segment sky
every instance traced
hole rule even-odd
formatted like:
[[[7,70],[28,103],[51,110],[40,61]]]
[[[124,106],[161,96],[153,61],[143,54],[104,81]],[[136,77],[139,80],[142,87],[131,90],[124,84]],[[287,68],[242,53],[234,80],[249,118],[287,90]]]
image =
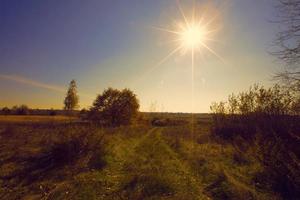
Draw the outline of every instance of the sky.
[[[194,8],[196,14],[200,16],[205,15],[205,20],[213,19],[211,27],[218,27],[213,39],[208,45],[217,55],[202,47],[194,56],[194,68],[192,69],[191,52],[178,52],[164,60],[168,54],[176,48],[176,44],[170,42],[175,36],[171,34],[152,27],[158,27],[173,28],[175,24],[182,22],[183,18],[176,0],[84,0],[28,0],[24,1],[14,0],[0,0],[0,107],[25,104],[32,108],[62,108],[64,99],[69,82],[74,78],[77,82],[80,101],[80,108],[87,108],[92,105],[93,100],[106,88],[111,87],[120,89],[129,88],[136,93],[141,105],[141,111],[147,111],[155,105],[155,111],[168,112],[209,112],[209,106],[214,101],[226,100],[229,94],[245,90],[252,84],[257,83],[268,86],[273,83],[272,76],[281,70],[281,65],[270,53],[278,25],[270,22],[276,18],[275,0],[219,0],[209,1],[193,0],[180,1],[179,4],[186,16],[191,16]],[[214,18],[216,12],[218,17]]]

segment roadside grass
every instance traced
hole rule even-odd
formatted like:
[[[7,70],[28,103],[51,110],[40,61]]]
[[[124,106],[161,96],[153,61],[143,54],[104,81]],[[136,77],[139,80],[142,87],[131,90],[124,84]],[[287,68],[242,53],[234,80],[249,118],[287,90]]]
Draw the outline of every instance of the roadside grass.
[[[79,126],[70,124],[63,126],[47,126],[41,125],[35,126],[31,125],[9,126],[3,128],[0,136],[2,140],[0,142],[0,178],[1,182],[0,199],[17,199],[25,196],[31,196],[46,197],[53,193],[59,196],[56,191],[61,191],[57,188],[61,189],[65,186],[69,187],[69,192],[65,191],[70,195],[74,189],[71,183],[75,180],[82,180],[85,174],[96,173],[115,163],[114,159],[117,160],[124,151],[119,150],[125,143],[123,138],[128,138],[123,132],[130,134],[129,138],[140,138],[142,134],[140,131],[144,132],[148,128],[138,126],[134,127],[123,127],[111,129],[107,129],[91,126]]]
[[[146,199],[173,199],[177,200],[192,199],[276,199],[276,195],[264,190],[257,190],[252,180],[256,174],[264,169],[253,155],[254,147],[247,152],[240,152],[233,144],[220,142],[211,137],[209,117],[199,119],[193,127],[189,124],[178,126],[154,127],[143,125],[128,126],[113,128],[103,128],[88,124],[64,123],[44,123],[0,124],[0,199],[48,199],[59,200],[70,199],[74,200],[91,199],[121,200],[126,199],[135,200]]]
[[[116,128],[107,130],[110,134],[106,135],[107,146],[106,159],[107,164],[103,169],[99,170],[92,170],[80,173],[76,175],[70,180],[62,185],[53,190],[49,196],[49,199],[64,199],[68,198],[73,199],[120,199],[118,191],[119,191],[120,183],[124,176],[126,175],[123,170],[123,166],[126,161],[127,157],[134,152],[134,148],[143,138],[148,130],[147,126],[142,128],[137,126],[138,127],[130,127]],[[127,135],[123,133],[127,133]]]
[[[273,194],[268,191],[258,191],[253,183],[253,178],[256,173],[260,172],[263,168],[258,160],[249,152],[242,153],[229,143],[220,143],[212,138],[211,139],[208,127],[202,127],[206,124],[202,124],[194,127],[194,133],[191,133],[191,127],[184,127],[174,130],[168,128],[163,130],[164,139],[170,146],[179,155],[181,160],[190,166],[195,176],[204,189],[204,193],[213,199],[276,199],[276,194]]]
[[[43,123],[60,122],[72,122],[79,119],[77,117],[65,116],[61,115],[51,116],[31,115],[8,115],[0,115],[0,124],[13,124],[13,125],[17,123],[38,123],[45,122]]]

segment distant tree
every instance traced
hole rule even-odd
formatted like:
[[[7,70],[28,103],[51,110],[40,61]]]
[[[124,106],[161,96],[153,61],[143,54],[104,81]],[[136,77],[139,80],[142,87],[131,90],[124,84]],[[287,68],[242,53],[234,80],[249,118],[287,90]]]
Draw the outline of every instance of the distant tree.
[[[287,67],[287,70],[280,73],[275,77],[280,79],[289,89],[300,93],[300,0],[278,0],[277,8],[279,15],[276,21],[280,26],[280,31],[277,35],[275,42],[276,50],[271,52],[281,60],[284,61]]]
[[[84,108],[82,109],[81,109],[79,113],[79,117],[84,120],[87,119],[88,111],[88,110]]]
[[[29,113],[29,107],[28,106],[23,104],[23,105],[18,106],[14,106],[13,108],[15,112],[15,114],[20,115],[28,115]]]
[[[5,108],[2,108],[2,112],[5,116],[6,115],[10,114],[11,110],[7,107],[3,107]]]
[[[97,96],[96,100],[94,102],[92,107],[89,112],[89,118],[96,121],[109,125],[113,126],[126,125],[130,124],[138,115],[139,103],[137,98],[135,94],[131,90],[127,89],[119,90],[111,88],[107,88],[102,94]]]
[[[50,117],[51,116],[54,116],[58,114],[56,112],[52,107],[49,112]]]
[[[79,98],[77,92],[77,88],[75,80],[72,80],[69,85],[69,86],[64,102],[64,109],[67,110],[73,110],[79,107],[78,105],[79,101]]]

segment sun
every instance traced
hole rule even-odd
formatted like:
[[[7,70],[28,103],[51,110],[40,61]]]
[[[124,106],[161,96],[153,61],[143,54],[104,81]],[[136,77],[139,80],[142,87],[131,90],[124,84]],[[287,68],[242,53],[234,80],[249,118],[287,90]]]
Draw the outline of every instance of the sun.
[[[180,32],[179,36],[181,44],[182,47],[186,49],[199,49],[206,41],[206,37],[208,32],[205,27],[200,25],[200,24],[193,23],[184,27],[184,29]]]
[[[189,18],[185,13],[180,5],[178,0],[178,7],[180,12],[182,16],[182,20],[176,20],[174,24],[177,25],[171,29],[170,28],[162,27],[152,26],[152,28],[171,34],[173,39],[169,41],[175,44],[175,48],[164,58],[159,62],[156,66],[160,65],[170,57],[178,52],[182,52],[182,54],[191,53],[194,62],[194,57],[195,53],[200,53],[198,54],[203,55],[208,52],[219,58],[223,63],[223,59],[211,48],[211,42],[221,42],[214,39],[216,32],[218,32],[220,28],[220,25],[217,25],[219,20],[219,12],[215,9],[211,7],[207,7],[204,9],[198,9],[195,6],[188,12]]]

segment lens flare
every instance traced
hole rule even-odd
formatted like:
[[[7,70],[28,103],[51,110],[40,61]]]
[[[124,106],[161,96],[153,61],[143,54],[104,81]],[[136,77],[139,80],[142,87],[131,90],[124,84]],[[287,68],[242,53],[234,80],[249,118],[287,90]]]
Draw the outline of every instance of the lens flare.
[[[193,49],[198,48],[202,45],[201,44],[205,42],[205,38],[207,33],[207,31],[204,27],[197,24],[192,24],[184,30],[183,31],[181,34],[181,38],[182,46],[186,47],[184,48]]]
[[[190,52],[191,54],[198,53],[202,54],[208,52],[212,54],[224,62],[222,58],[210,47],[210,42],[220,42],[214,39],[213,40],[215,32],[219,31],[220,27],[218,22],[220,13],[219,11],[211,6],[201,8],[197,8],[195,5],[190,9],[189,16],[185,13],[180,4],[177,0],[179,10],[183,19],[176,21],[176,26],[172,29],[164,27],[151,27],[157,30],[162,31],[169,34],[174,36],[170,42],[175,43],[175,47],[173,51],[171,51],[172,55],[180,51],[182,51],[184,54]],[[162,64],[161,62],[158,63]]]

